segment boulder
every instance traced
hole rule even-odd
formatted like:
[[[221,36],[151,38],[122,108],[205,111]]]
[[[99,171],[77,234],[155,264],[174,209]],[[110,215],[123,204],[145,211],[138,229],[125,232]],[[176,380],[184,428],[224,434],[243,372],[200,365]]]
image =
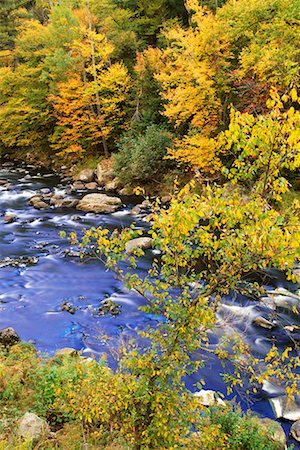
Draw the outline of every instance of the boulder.
[[[114,179],[105,183],[105,190],[108,191],[116,191],[120,186],[120,182],[118,178],[114,178]]]
[[[269,400],[276,418],[283,418],[292,421],[296,421],[300,419],[300,406],[298,405],[293,397],[289,397],[286,395],[282,395]]]
[[[122,205],[122,201],[119,198],[107,196],[106,194],[100,194],[97,193],[93,194],[88,194],[82,198],[79,202],[77,206],[78,209],[86,212],[103,213],[112,213],[119,209]]]
[[[96,171],[96,178],[99,185],[103,187],[105,186],[105,184],[112,180],[114,177],[114,173],[111,167],[111,161],[109,160],[102,160],[98,165]]]
[[[135,250],[140,249],[147,249],[151,248],[153,243],[153,239],[149,237],[140,237],[128,241],[126,244],[125,250],[128,255],[133,254]]]
[[[278,450],[285,450],[286,446],[286,438],[285,433],[282,427],[279,423],[268,418],[263,418],[262,420],[261,418],[261,423],[265,426],[267,433],[270,438],[271,441],[277,444],[278,444]]]
[[[70,197],[64,197],[57,195],[53,195],[50,200],[50,205],[57,207],[65,207],[74,208],[77,206],[78,202],[78,200]]]
[[[46,421],[42,419],[36,415],[32,413],[27,412],[20,420],[17,432],[17,435],[23,438],[28,438],[34,442],[39,441],[42,437],[46,437],[50,434],[50,430],[49,426]]]
[[[85,189],[85,187],[84,183],[83,183],[79,181],[75,181],[72,186],[72,189],[77,190],[81,190]]]
[[[82,169],[77,176],[74,176],[74,180],[86,183],[89,183],[93,181],[94,179],[95,173],[94,169]]]
[[[16,331],[11,327],[8,327],[1,330],[0,331],[0,344],[6,347],[10,347],[20,342],[20,338]]]
[[[215,405],[223,407],[226,406],[225,402],[220,398],[218,396],[215,391],[211,390],[205,390],[203,389],[199,391],[194,393],[193,395],[198,401],[202,406],[206,406],[207,407]]]
[[[101,305],[98,310],[98,315],[101,315],[110,314],[113,316],[120,314],[121,308],[121,306],[110,299],[106,299],[102,301],[101,300]]]
[[[31,205],[36,209],[43,209],[48,208],[48,205],[45,201],[44,203],[43,197],[35,195],[36,196],[31,197],[28,202]]]
[[[6,213],[3,218],[4,225],[5,224],[9,224],[15,221],[16,217],[16,215],[12,213]]]
[[[274,329],[276,326],[276,324],[261,316],[257,316],[253,321],[253,324],[260,327],[267,329]]]
[[[291,435],[296,441],[300,442],[300,420],[297,420],[292,426],[290,430]]]
[[[91,183],[87,183],[85,186],[86,189],[90,190],[94,190],[98,188],[98,184],[95,182],[89,182]]]
[[[201,405],[206,406],[211,406],[215,404],[215,392],[212,390],[205,390],[203,389],[199,391],[194,393],[193,395],[198,401]]]

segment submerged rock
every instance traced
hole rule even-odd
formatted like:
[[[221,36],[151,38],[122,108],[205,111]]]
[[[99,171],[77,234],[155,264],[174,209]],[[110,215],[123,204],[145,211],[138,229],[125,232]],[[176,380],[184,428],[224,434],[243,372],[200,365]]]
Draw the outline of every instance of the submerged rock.
[[[300,442],[300,420],[297,420],[292,426],[290,431],[291,435],[296,441]]]
[[[101,302],[101,305],[98,310],[98,315],[101,315],[110,314],[113,316],[120,314],[121,306],[110,299],[106,299]]]
[[[31,265],[37,264],[39,259],[38,257],[26,257],[12,258],[8,257],[1,260],[0,261],[0,268],[11,267],[25,267]]]
[[[61,311],[68,312],[71,314],[75,314],[76,310],[76,307],[73,306],[71,302],[66,301],[64,302],[60,305]]]
[[[153,243],[153,239],[149,237],[140,237],[128,241],[126,244],[125,250],[128,255],[133,254],[135,250],[140,249],[147,249],[151,248]]]
[[[4,225],[5,224],[9,224],[15,221],[16,217],[16,215],[12,213],[6,213],[3,218]]]
[[[16,331],[11,327],[8,327],[1,330],[0,331],[0,344],[6,347],[10,347],[20,342],[20,338]]]
[[[17,432],[17,435],[23,438],[28,438],[33,441],[36,442],[43,437],[47,437],[50,433],[50,429],[48,423],[43,419],[32,413],[27,412],[20,420]]]
[[[77,205],[77,209],[87,212],[102,213],[112,213],[118,210],[122,205],[121,199],[114,197],[107,196],[106,194],[100,194],[96,193],[94,194],[88,194],[81,199]]]

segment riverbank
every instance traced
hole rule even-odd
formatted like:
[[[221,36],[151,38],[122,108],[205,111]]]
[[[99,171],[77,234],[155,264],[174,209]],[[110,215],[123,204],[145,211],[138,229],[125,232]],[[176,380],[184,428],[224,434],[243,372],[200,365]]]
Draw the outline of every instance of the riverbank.
[[[0,334],[1,347],[0,352],[1,380],[0,448],[17,450],[44,449],[55,448],[64,450],[87,449],[125,450],[136,449],[134,421],[135,412],[134,399],[135,392],[132,378],[129,373],[109,369],[104,361],[98,363],[91,358],[83,358],[75,349],[67,348],[59,351],[50,359],[43,359],[31,344],[18,343],[18,335],[12,331]],[[193,420],[194,431],[189,434],[178,448],[193,449],[197,448],[206,449],[281,450],[285,450],[285,435],[279,424],[267,419],[262,420],[249,415],[243,415],[240,409],[229,403],[213,400],[212,391],[202,391],[210,394],[205,396],[192,396],[183,402],[178,399],[178,405],[183,413],[189,414],[192,400],[195,416]]]

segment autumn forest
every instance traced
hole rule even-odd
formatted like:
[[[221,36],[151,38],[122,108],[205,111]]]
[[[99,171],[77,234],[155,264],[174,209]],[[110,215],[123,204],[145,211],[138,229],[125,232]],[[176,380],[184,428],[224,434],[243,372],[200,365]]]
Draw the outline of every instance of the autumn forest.
[[[300,76],[300,0],[0,0],[0,329],[0,450],[60,449],[65,450],[282,450],[299,448],[300,438]]]

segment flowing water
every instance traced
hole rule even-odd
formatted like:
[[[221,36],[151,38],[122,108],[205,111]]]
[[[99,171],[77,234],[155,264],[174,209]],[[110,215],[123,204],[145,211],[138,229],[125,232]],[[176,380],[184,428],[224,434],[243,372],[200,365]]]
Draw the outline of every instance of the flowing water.
[[[105,352],[113,365],[114,350],[122,342],[126,342],[148,323],[155,324],[158,319],[139,310],[144,303],[143,298],[129,291],[97,260],[84,260],[72,255],[72,249],[69,242],[59,236],[60,231],[80,233],[85,228],[102,225],[111,228],[124,228],[134,221],[138,227],[146,228],[146,222],[130,214],[131,205],[127,203],[120,211],[107,215],[84,213],[68,208],[51,208],[44,210],[37,210],[28,204],[28,199],[41,190],[65,195],[69,187],[63,184],[57,176],[51,173],[39,173],[24,167],[14,168],[5,164],[0,167],[0,179],[9,181],[9,188],[0,186],[0,261],[5,258],[38,257],[38,263],[22,267],[0,267],[0,328],[11,326],[16,330],[22,339],[32,341],[39,350],[52,355],[58,348],[71,347],[81,350],[85,355],[92,354],[98,356]],[[253,325],[253,319],[261,314],[267,318],[271,311],[262,303],[239,296],[230,296],[224,300],[219,316],[222,323],[226,317],[226,326],[222,327],[211,336],[212,346],[224,332],[230,333],[234,329],[242,333],[248,343],[256,354],[263,355],[271,346],[274,340],[283,347],[292,344],[289,335],[281,327],[271,331]],[[197,390],[192,384],[203,378],[206,383],[205,389],[213,389],[226,394],[226,388],[220,375],[224,370],[216,359],[208,359],[204,370],[188,378],[187,385],[192,391]],[[250,407],[264,416],[274,418],[268,399],[272,392],[260,393]],[[99,316],[99,305],[108,297],[121,306],[120,314],[114,317],[109,314]],[[288,308],[279,308],[277,312],[283,325],[300,325],[299,317]],[[293,291],[297,288],[277,273],[270,273],[269,288],[281,286]],[[153,252],[149,251],[147,255],[140,263],[139,274],[146,273]],[[16,214],[16,220],[9,224],[4,224],[2,216],[6,213]],[[62,310],[61,305],[68,301],[76,310],[74,314]],[[245,397],[236,396],[243,408],[249,407]],[[299,341],[299,334],[295,333],[293,338]],[[76,196],[83,196],[83,192],[78,192]],[[275,396],[281,392],[276,390]],[[288,424],[282,424],[288,429]]]

